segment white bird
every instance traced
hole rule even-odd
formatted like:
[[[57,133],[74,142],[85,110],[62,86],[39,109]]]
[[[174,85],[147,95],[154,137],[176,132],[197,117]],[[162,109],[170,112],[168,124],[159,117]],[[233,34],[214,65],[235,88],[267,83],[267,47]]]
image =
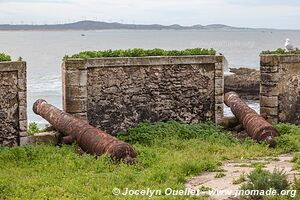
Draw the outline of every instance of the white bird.
[[[285,44],[285,49],[287,52],[290,51],[294,50],[294,48],[290,41],[291,40],[287,38]]]

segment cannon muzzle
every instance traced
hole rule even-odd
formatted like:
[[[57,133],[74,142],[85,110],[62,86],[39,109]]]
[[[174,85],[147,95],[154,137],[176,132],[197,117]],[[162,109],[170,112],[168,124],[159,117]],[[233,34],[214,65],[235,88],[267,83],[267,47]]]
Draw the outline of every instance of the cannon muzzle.
[[[266,141],[271,147],[275,147],[276,146],[276,142],[274,138],[275,137],[280,135],[278,131],[268,122],[261,116],[258,114],[252,109],[244,102],[240,99],[238,94],[234,92],[227,92],[224,99],[226,105],[230,107],[233,113],[243,126],[250,137],[258,141]]]

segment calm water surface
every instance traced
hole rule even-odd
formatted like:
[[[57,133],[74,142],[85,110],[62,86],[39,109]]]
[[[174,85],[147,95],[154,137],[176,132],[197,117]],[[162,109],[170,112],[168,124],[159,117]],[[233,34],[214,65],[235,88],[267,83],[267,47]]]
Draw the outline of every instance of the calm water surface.
[[[271,32],[253,31],[172,31],[123,31],[54,31],[46,32],[34,31],[0,32],[0,52],[4,52],[16,59],[20,56],[27,62],[28,74],[28,115],[29,121],[36,121],[40,123],[44,122],[41,118],[33,114],[31,107],[34,101],[39,98],[45,99],[50,103],[61,108],[61,65],[63,56],[67,54],[73,54],[85,50],[125,49],[138,47],[145,48],[181,49],[197,47],[213,48],[225,55],[229,63],[230,67],[243,67],[259,68],[259,54],[262,50],[275,49],[283,46],[285,38],[289,37],[296,46],[300,46],[300,31],[275,31]],[[257,109],[259,104],[251,102],[251,106]],[[83,38],[81,34],[87,35]],[[226,113],[229,113],[227,108]]]

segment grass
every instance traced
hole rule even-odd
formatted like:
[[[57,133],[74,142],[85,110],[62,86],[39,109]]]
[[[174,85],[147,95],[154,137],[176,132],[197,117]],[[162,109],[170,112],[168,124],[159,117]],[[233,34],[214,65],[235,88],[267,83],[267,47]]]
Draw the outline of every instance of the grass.
[[[119,187],[122,192],[125,188],[134,189],[153,189],[162,190],[162,195],[153,197],[151,199],[168,199],[172,197],[164,195],[163,191],[167,188],[178,189],[184,189],[184,185],[188,179],[204,172],[215,172],[220,171],[222,159],[238,159],[242,157],[246,159],[253,157],[266,156],[275,156],[290,150],[294,151],[295,145],[292,149],[284,146],[292,143],[286,140],[293,138],[298,141],[293,143],[300,149],[300,136],[296,137],[293,131],[300,131],[299,127],[288,125],[278,125],[282,130],[286,130],[286,134],[291,136],[280,136],[286,139],[278,138],[279,146],[273,149],[264,144],[258,144],[250,140],[242,142],[238,140],[226,131],[210,123],[189,125],[177,122],[171,121],[164,123],[142,123],[138,127],[130,129],[128,136],[120,135],[121,139],[133,144],[139,153],[136,165],[115,164],[106,156],[102,156],[97,159],[93,156],[85,154],[79,156],[77,145],[60,147],[48,146],[0,148],[0,199],[127,199],[148,199],[148,196],[113,196],[112,190]],[[184,196],[176,196],[175,199],[202,199],[200,198],[188,198]]]
[[[267,50],[269,51],[263,51],[262,50],[261,55],[274,54],[300,54],[300,49],[296,48],[295,50],[291,51],[285,51],[285,49],[279,48],[273,51]]]
[[[9,61],[11,61],[11,57],[10,56],[0,52],[0,62]]]
[[[227,175],[221,172],[220,172],[216,174],[215,177],[216,178],[221,178],[226,176]]]
[[[246,181],[247,180],[245,175],[243,172],[238,179],[234,179],[232,183],[235,185],[240,184]]]
[[[75,54],[70,56],[66,55],[63,60],[66,60],[70,58],[92,58],[111,57],[135,57],[156,56],[175,56],[196,55],[216,55],[216,51],[213,49],[195,48],[191,49],[179,50],[165,50],[157,48],[153,49],[146,50],[138,48],[132,48],[134,49],[121,50],[123,49],[115,50],[110,50],[112,49],[101,51],[86,51]]]

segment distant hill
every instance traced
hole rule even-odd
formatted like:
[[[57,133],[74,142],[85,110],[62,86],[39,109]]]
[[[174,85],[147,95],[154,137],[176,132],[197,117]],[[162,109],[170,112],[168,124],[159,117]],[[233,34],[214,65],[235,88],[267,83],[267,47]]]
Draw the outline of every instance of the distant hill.
[[[74,30],[110,30],[114,29],[145,30],[217,30],[215,29],[222,30],[238,30],[242,29],[245,30],[250,28],[243,28],[235,27],[219,24],[205,25],[207,26],[199,25],[187,26],[183,26],[176,24],[165,26],[166,25],[154,24],[149,25],[133,24],[112,23],[97,21],[79,21],[79,22],[63,24],[43,25],[16,25],[4,24],[0,25],[0,31],[17,30]]]

